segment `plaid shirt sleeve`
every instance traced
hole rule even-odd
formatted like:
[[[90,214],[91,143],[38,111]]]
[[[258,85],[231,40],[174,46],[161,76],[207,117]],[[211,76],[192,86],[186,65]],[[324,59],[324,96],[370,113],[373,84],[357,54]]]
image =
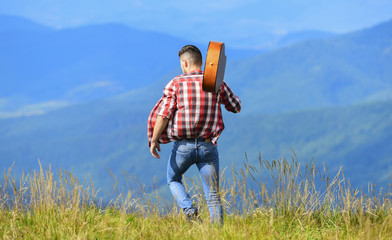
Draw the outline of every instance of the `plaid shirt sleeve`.
[[[174,81],[172,79],[166,86],[163,91],[163,95],[161,105],[158,111],[158,115],[170,119],[176,108],[177,103],[176,102],[176,86]]]
[[[149,147],[151,146],[151,141],[153,136],[153,132],[158,114],[158,110],[161,108],[162,102],[162,97],[155,105],[152,110],[150,114],[148,119],[147,130],[147,135],[148,139]],[[159,139],[159,143],[167,143],[171,141],[173,141],[173,139],[170,139],[168,132],[168,130],[171,128],[167,126],[166,126]],[[169,123],[169,126],[172,124],[170,123]]]
[[[225,107],[225,109],[231,112],[236,113],[240,112],[241,110],[241,103],[240,99],[236,96],[227,84],[226,82],[223,82],[222,87],[221,85],[220,101]]]

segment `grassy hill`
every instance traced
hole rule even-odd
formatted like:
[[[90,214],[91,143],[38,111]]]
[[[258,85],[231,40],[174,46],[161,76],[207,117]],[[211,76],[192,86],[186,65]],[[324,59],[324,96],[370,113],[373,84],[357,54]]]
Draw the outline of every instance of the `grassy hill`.
[[[392,232],[392,205],[389,191],[380,192],[372,187],[359,191],[352,187],[342,172],[331,175],[319,164],[311,163],[302,165],[297,161],[276,160],[270,161],[260,160],[258,165],[245,164],[239,169],[225,172],[222,176],[233,175],[237,177],[231,182],[226,181],[227,177],[221,177],[220,195],[224,212],[224,225],[211,224],[208,209],[201,188],[192,186],[197,179],[190,180],[185,186],[193,189],[193,197],[199,210],[199,219],[187,220],[182,212],[171,200],[167,201],[145,188],[135,194],[132,176],[128,179],[130,184],[113,197],[110,192],[105,192],[103,196],[111,200],[103,204],[101,197],[97,197],[97,191],[92,181],[81,181],[68,169],[39,168],[26,174],[15,175],[12,171],[4,173],[3,179],[0,183],[0,202],[2,209],[0,213],[0,233],[4,238],[31,239],[147,239],[222,239],[390,239]],[[270,177],[268,183],[265,176],[256,176],[259,171]],[[118,192],[115,185],[110,191]]]

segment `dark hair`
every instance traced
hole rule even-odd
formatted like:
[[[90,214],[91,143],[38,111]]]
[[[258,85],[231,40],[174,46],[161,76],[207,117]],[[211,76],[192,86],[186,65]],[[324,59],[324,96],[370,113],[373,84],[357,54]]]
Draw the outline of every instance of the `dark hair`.
[[[192,45],[186,45],[180,49],[179,54],[178,52],[179,57],[185,53],[189,53],[190,55],[191,60],[194,64],[201,65],[202,65],[202,55],[200,51],[196,46]]]

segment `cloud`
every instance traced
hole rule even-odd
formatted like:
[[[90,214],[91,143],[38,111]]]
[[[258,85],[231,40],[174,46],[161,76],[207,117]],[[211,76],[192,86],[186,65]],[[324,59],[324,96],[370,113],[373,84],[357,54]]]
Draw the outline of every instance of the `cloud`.
[[[72,90],[67,93],[67,96],[70,97],[77,95],[90,94],[94,92],[102,89],[113,90],[119,89],[119,85],[118,87],[115,82],[109,81],[98,81],[100,82],[95,82],[88,84],[80,86]]]
[[[7,105],[8,101],[9,102],[7,98],[0,98],[0,108],[1,108]]]
[[[37,115],[41,115],[45,114],[49,111],[57,109],[68,106],[69,104],[68,102],[64,101],[48,101],[44,102],[26,105],[16,110],[12,111],[0,111],[0,119],[13,118],[31,116]]]
[[[272,31],[273,34],[279,36],[284,36],[288,34],[288,30],[284,29],[276,29]]]

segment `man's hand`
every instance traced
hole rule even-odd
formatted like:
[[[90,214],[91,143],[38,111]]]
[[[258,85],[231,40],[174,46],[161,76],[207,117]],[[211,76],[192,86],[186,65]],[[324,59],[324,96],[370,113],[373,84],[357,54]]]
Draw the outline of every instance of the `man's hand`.
[[[160,157],[157,151],[157,150],[160,151],[160,145],[158,141],[152,141],[151,144],[150,151],[153,157],[160,159]]]
[[[157,148],[159,152],[160,150],[160,145],[158,141],[159,137],[162,133],[166,126],[168,122],[168,118],[165,118],[161,116],[157,116],[156,122],[154,127],[152,140],[151,142],[150,151],[152,155],[154,157],[159,159],[160,157],[157,151]]]

